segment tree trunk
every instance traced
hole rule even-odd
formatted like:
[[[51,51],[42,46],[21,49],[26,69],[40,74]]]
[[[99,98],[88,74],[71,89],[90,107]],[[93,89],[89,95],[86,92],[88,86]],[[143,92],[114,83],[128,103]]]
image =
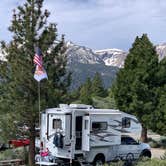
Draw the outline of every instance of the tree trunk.
[[[147,128],[144,126],[142,126],[141,137],[141,141],[143,142],[147,142],[148,141],[147,132]]]
[[[29,166],[34,166],[35,164],[35,126],[31,126],[30,131],[30,137],[28,138],[30,138],[29,153],[28,158],[29,162]]]

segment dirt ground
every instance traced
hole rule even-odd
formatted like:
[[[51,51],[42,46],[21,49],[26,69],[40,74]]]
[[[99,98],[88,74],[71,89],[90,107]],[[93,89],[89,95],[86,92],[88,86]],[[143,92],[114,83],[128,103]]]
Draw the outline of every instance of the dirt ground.
[[[166,151],[166,149],[155,148],[151,148],[152,156],[152,158],[159,158],[160,160],[160,156],[164,156],[163,155]],[[161,138],[161,136],[157,134],[151,133],[149,131],[148,136],[148,137],[152,138],[154,140],[160,140]]]
[[[165,154],[166,149],[155,148],[151,148],[152,156],[152,158],[159,158],[160,160],[160,156],[163,156],[164,152]]]

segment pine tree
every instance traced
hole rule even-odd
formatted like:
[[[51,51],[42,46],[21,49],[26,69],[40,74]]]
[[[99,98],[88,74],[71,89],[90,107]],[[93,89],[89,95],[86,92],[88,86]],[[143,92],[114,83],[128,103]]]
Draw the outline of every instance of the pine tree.
[[[158,104],[156,110],[153,115],[151,121],[151,128],[156,132],[159,134],[164,135],[166,135],[166,92],[165,94],[166,90],[166,58],[165,58],[161,60],[159,64],[159,70],[157,74],[157,83],[156,92],[158,100]]]
[[[10,115],[10,119],[12,118],[15,123],[19,122],[19,124],[25,124],[29,127],[28,134],[30,139],[29,154],[29,164],[30,166],[34,165],[35,145],[35,124],[38,123],[38,96],[37,83],[33,77],[35,67],[33,63],[34,51],[34,46],[39,46],[41,49],[43,54],[44,68],[46,69],[48,76],[48,80],[42,80],[40,84],[41,88],[41,110],[50,107],[55,107],[61,102],[65,101],[67,94],[67,89],[70,83],[70,74],[66,74],[66,58],[64,54],[65,49],[64,44],[64,35],[62,38],[57,44],[57,31],[56,24],[52,23],[48,24],[47,20],[50,14],[48,10],[42,11],[43,0],[27,0],[23,6],[18,6],[17,10],[14,10],[13,17],[9,30],[13,35],[12,40],[7,45],[5,42],[1,42],[1,45],[3,52],[6,56],[7,61],[1,62],[0,67],[0,75],[1,79],[0,90],[1,95],[0,100],[0,105],[1,115],[2,113],[4,118],[6,114]]]
[[[106,90],[104,88],[102,80],[101,75],[97,72],[94,77],[92,81],[92,92],[93,96],[105,97],[106,95]]]
[[[92,92],[91,87],[92,87],[92,83],[89,77],[88,77],[85,83],[85,84],[82,85],[80,91],[80,97],[81,103],[86,104],[92,105],[93,103],[92,97],[91,96]]]
[[[108,94],[110,108],[115,109],[117,109],[117,107],[114,97],[114,93],[113,95],[112,89],[108,89],[109,95]]]
[[[80,102],[78,101],[80,97],[80,91],[82,87],[81,85],[80,87],[77,88],[79,89],[74,89],[74,90],[70,92],[70,96],[69,103],[76,102]]]
[[[151,122],[152,122],[151,127],[152,125],[152,130],[164,136],[166,135],[166,95],[165,93],[166,89],[166,85],[165,85],[162,87],[158,88],[157,93],[159,98],[158,105],[155,112],[154,112]]]
[[[141,38],[137,37],[136,37],[135,41],[132,46],[126,59],[125,62],[124,68],[119,71],[116,81],[113,87],[113,91],[118,108],[123,111],[136,115],[142,124],[143,126],[142,135],[142,139],[143,141],[147,141],[147,127],[150,127],[150,122],[152,115],[154,112],[156,108],[157,103],[156,86],[157,82],[156,78],[156,74],[158,69],[158,56],[153,45],[152,44],[149,40],[146,34],[143,34]]]

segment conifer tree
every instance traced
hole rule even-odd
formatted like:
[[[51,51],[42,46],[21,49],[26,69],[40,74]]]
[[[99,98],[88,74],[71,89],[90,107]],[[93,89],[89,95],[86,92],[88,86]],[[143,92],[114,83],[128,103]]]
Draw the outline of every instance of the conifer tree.
[[[106,96],[106,90],[104,89],[102,80],[101,75],[97,72],[94,77],[92,81],[92,92],[93,96],[97,96],[104,97]]]
[[[92,83],[89,77],[88,77],[85,83],[81,86],[80,93],[80,99],[83,104],[87,104],[92,105],[93,103],[92,96],[91,98],[92,93],[91,86],[92,88]]]
[[[166,90],[166,58],[165,58],[161,60],[159,64],[159,70],[157,74],[157,82],[156,93],[158,97],[157,96],[158,102],[158,104],[156,109],[152,117],[151,122],[151,128],[156,132],[159,134],[164,135],[166,135],[166,92],[165,94]]]
[[[75,102],[79,100],[80,96],[80,91],[82,87],[82,84],[79,88],[78,86],[78,89],[74,89],[74,90],[70,92],[70,96],[69,103]]]
[[[142,140],[146,142],[147,140],[147,127],[150,127],[150,123],[151,117],[155,110],[157,105],[156,85],[157,83],[156,75],[158,68],[158,56],[153,45],[152,44],[149,40],[146,34],[143,34],[141,38],[137,37],[136,38],[134,43],[133,44],[125,61],[124,68],[120,70],[118,74],[117,73],[117,78],[113,87],[113,91],[116,102],[119,109],[126,112],[136,115],[142,124],[143,125],[142,136]]]
[[[37,83],[33,76],[35,68],[33,63],[34,51],[34,46],[39,46],[42,51],[43,55],[44,67],[46,69],[48,76],[48,80],[43,80],[40,82],[41,90],[41,110],[50,107],[56,107],[59,103],[64,101],[67,95],[67,89],[70,83],[70,74],[66,74],[66,58],[64,54],[65,49],[64,44],[64,36],[57,44],[57,29],[55,23],[48,23],[48,18],[50,14],[47,10],[43,11],[42,8],[44,0],[27,0],[23,6],[18,6],[17,10],[14,10],[13,17],[9,30],[13,35],[12,40],[7,44],[3,41],[1,44],[2,50],[6,57],[7,61],[1,62],[0,67],[0,75],[1,79],[0,90],[1,95],[0,98],[0,108],[1,114],[4,118],[6,114],[10,115],[10,119],[13,119],[13,122],[18,122],[22,124],[26,124],[29,128],[27,133],[30,139],[29,152],[29,164],[30,166],[34,165],[35,145],[35,124],[38,123],[39,112],[38,111],[38,96]]]
[[[109,99],[109,103],[111,107],[109,108],[116,109],[117,109],[117,107],[114,97],[114,93],[113,95],[112,89],[108,89],[109,96],[108,94]]]

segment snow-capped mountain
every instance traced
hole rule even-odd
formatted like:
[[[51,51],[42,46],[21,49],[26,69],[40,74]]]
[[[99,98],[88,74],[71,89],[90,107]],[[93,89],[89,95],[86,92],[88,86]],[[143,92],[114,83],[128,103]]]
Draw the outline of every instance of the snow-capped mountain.
[[[127,55],[127,52],[122,51],[124,50],[116,49],[106,49],[102,50],[98,50],[94,52],[98,55],[99,55],[104,62],[106,66],[115,66],[121,68],[124,66],[124,62]]]
[[[68,47],[66,54],[67,52],[68,61],[69,65],[70,63],[74,63],[93,64],[103,64],[103,63],[107,66],[112,66],[120,68],[123,68],[125,59],[126,59],[128,53],[122,50],[113,48],[113,49],[94,50],[91,49],[84,46],[82,46],[76,45],[70,42],[67,43],[67,49]],[[159,60],[163,59],[166,55],[166,43],[164,44],[156,45],[156,50],[159,56]]]
[[[114,79],[118,69],[117,67],[110,66],[106,66],[104,60],[103,62],[102,56],[100,56],[97,54],[91,49],[84,46],[80,46],[72,43],[73,42],[67,42],[66,45],[67,51],[66,49],[67,61],[67,68],[71,73],[72,71],[72,78],[71,89],[74,89],[79,87],[87,78],[88,77],[93,78],[93,77],[96,73],[97,72],[101,74],[105,87],[109,87],[110,86],[113,79]]]
[[[66,46],[67,50],[66,49],[67,61],[67,70],[71,71],[72,73],[72,83],[71,88],[74,89],[78,87],[85,81],[87,77],[93,78],[96,72],[100,73],[103,79],[103,80],[105,87],[110,87],[112,81],[115,79],[117,71],[120,69],[118,68],[123,68],[125,59],[126,58],[128,53],[124,51],[119,49],[115,49],[93,50],[84,46],[80,46],[75,44],[71,42],[66,42]],[[159,60],[163,59],[166,55],[166,44],[161,44],[156,46],[156,50],[159,55]],[[1,60],[5,61],[5,55],[2,54],[1,49],[0,51],[0,62]]]
[[[107,66],[112,66],[120,68],[122,68],[124,64],[124,61],[127,55],[127,52],[122,51],[124,50],[116,49],[111,49],[97,50],[95,51],[91,49],[84,46],[82,46],[76,45],[71,42],[67,42],[66,44],[67,48],[66,55],[67,53],[68,60],[68,64],[75,63],[92,64],[104,64]]]
[[[68,68],[72,73],[72,86],[71,84],[72,89],[78,87],[85,81],[87,77],[93,78],[94,74],[98,71],[102,76],[105,87],[110,87],[111,83],[115,78],[117,72],[119,68],[123,68],[124,64],[126,58],[128,53],[122,50],[116,49],[111,49],[97,50],[95,51],[89,48],[82,46],[76,45],[70,42],[69,42],[65,45],[67,45],[67,49],[66,53],[68,58]],[[163,59],[166,55],[166,44],[156,45],[156,50],[159,55],[159,60]]]
[[[103,60],[92,51],[93,50],[84,46],[82,46],[76,45],[71,42],[67,42],[66,44],[67,48],[66,52],[68,59],[68,64],[78,63],[89,64],[102,64],[103,62]]]
[[[156,45],[156,50],[159,56],[159,60],[162,60],[166,55],[166,43],[158,45]]]

